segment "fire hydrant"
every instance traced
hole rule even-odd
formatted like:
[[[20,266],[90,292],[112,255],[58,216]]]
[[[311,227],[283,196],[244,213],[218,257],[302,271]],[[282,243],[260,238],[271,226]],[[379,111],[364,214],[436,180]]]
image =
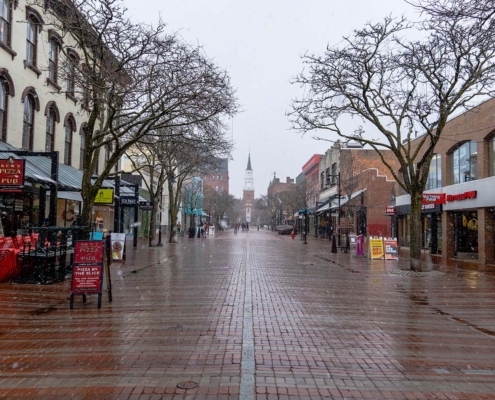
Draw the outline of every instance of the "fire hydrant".
[[[294,229],[291,233],[291,237],[294,241],[295,235]]]

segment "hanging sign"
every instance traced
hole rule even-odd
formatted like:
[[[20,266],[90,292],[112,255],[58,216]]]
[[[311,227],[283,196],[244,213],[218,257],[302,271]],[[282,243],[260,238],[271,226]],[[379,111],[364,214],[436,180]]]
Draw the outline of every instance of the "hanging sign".
[[[25,160],[17,159],[19,160],[14,159],[12,156],[7,159],[0,159],[0,186],[6,187],[24,186],[25,168]]]
[[[398,260],[398,250],[397,239],[395,238],[385,238],[384,240],[385,256],[385,260]]]
[[[96,204],[113,204],[114,200],[114,189],[112,188],[100,188],[94,202]]]
[[[98,308],[101,308],[101,299],[103,278],[104,246],[104,242],[96,240],[75,241],[74,260],[71,285],[70,308],[73,309],[74,295],[83,295],[84,303],[86,294],[99,294]]]
[[[385,211],[385,215],[395,215],[396,213],[396,211],[395,206],[387,206]]]
[[[382,259],[384,258],[384,254],[383,239],[380,237],[373,237],[375,238],[370,238],[369,244],[370,254],[370,258],[373,259]]]

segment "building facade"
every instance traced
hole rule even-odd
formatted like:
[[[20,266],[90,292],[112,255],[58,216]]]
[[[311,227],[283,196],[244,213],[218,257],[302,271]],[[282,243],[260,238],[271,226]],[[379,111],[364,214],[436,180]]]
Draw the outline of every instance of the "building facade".
[[[468,259],[477,260],[480,266],[495,263],[495,121],[495,99],[491,99],[452,119],[448,122],[440,139],[435,148],[435,153],[430,166],[428,180],[423,196],[422,227],[422,243],[424,248],[444,258]],[[396,199],[395,211],[399,221],[399,244],[407,247],[410,243],[409,230],[410,196],[401,192]],[[411,142],[411,146],[418,146],[420,137]]]
[[[0,142],[4,143],[3,150],[37,152],[59,152],[59,164],[64,167],[59,174],[59,183],[56,224],[61,227],[71,223],[81,210],[80,181],[78,186],[76,181],[82,177],[84,146],[84,126],[89,114],[76,98],[76,79],[70,67],[81,61],[75,43],[69,34],[62,38],[51,26],[42,8],[31,5],[22,0],[16,1],[0,0]],[[5,226],[10,234],[44,223],[46,196],[42,189],[47,182],[46,173],[29,173],[26,184],[21,193],[9,192],[7,188],[1,192],[0,208]],[[105,214],[106,228],[112,229],[109,222],[113,220],[113,205],[95,207],[94,220],[99,213]],[[95,174],[110,156],[111,148],[107,147],[101,151]],[[33,165],[28,168],[28,172],[44,164],[28,157],[27,162]],[[66,70],[61,74],[62,64]],[[62,180],[67,182],[64,186]]]

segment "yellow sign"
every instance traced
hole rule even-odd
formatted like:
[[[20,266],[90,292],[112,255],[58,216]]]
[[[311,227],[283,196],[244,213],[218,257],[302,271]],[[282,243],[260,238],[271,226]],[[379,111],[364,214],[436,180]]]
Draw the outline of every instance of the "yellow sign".
[[[114,189],[112,188],[102,188],[100,189],[99,189],[98,193],[95,199],[95,204],[112,204],[114,200]]]
[[[373,259],[377,259],[384,258],[384,251],[383,240],[382,238],[378,238],[374,237],[376,238],[370,238],[369,246],[370,250],[370,258]]]

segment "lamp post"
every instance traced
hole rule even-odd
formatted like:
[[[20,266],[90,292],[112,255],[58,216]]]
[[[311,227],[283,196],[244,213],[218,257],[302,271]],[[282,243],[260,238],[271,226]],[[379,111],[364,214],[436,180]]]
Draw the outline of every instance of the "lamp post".
[[[341,198],[340,200],[341,195],[340,190],[341,192],[341,179],[340,172],[337,174],[332,174],[327,176],[331,177],[338,180],[337,181],[338,188],[337,189],[338,201],[338,205],[337,226],[337,231],[338,245],[340,248],[341,243],[340,236],[340,223],[341,203]]]
[[[162,215],[163,203],[162,205],[163,199],[163,187],[162,185],[160,194],[160,198],[159,213],[160,211],[159,218],[159,235],[158,242],[155,247],[163,247],[162,238]]]

